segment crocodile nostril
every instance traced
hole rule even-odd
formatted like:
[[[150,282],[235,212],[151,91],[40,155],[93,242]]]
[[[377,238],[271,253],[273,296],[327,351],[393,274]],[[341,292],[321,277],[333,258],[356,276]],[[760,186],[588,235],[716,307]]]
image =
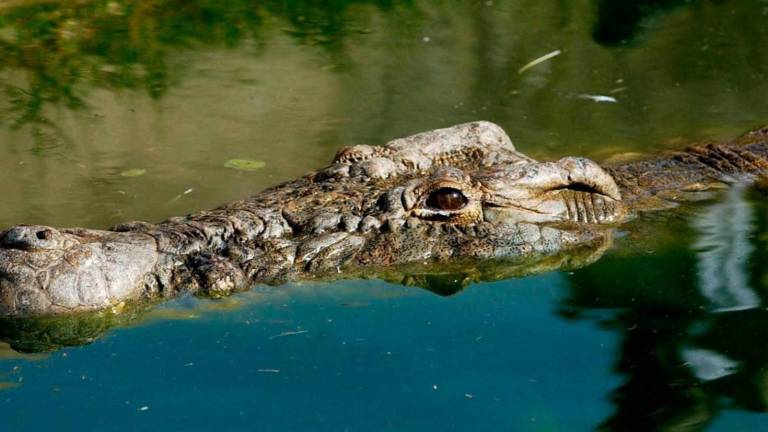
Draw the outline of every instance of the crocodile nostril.
[[[58,237],[58,233],[55,229],[43,226],[39,226],[19,225],[11,228],[0,234],[0,245],[7,248],[24,250],[55,249],[61,247],[62,243]]]

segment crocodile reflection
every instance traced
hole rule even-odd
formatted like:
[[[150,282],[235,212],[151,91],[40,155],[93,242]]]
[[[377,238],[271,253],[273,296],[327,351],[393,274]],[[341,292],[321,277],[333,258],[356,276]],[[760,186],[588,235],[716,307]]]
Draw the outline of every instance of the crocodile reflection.
[[[420,288],[441,296],[450,296],[456,294],[475,282],[493,281],[559,270],[576,269],[590,264],[599,259],[612,244],[613,238],[609,235],[600,238],[594,243],[563,253],[546,256],[533,256],[522,259],[490,260],[478,263],[470,260],[453,262],[445,264],[416,264],[407,266],[376,268],[346,275],[345,278],[377,278],[391,283]],[[153,303],[124,305],[122,309],[109,309],[96,312],[87,312],[68,315],[33,318],[0,318],[0,342],[6,342],[14,351],[26,353],[51,352],[62,348],[90,344],[114,328],[141,324],[154,319],[173,319],[178,318],[172,309],[150,311]],[[212,301],[207,301],[193,310],[195,314],[203,313],[207,310],[232,309],[247,306],[263,299],[255,290]],[[186,317],[190,310],[180,314]]]
[[[677,235],[676,246],[664,247],[663,251],[624,258],[613,255],[571,276],[572,284],[571,297],[562,304],[561,314],[571,319],[589,319],[621,335],[620,353],[615,361],[615,372],[625,377],[624,383],[609,395],[615,411],[599,426],[603,430],[702,430],[712,424],[722,410],[734,409],[768,413],[768,352],[759,348],[768,336],[768,274],[763,263],[768,262],[766,239],[768,232],[768,208],[757,200],[751,202],[749,189],[733,189],[715,202],[693,211],[693,216],[676,220],[666,220],[669,232]],[[680,232],[690,239],[689,250],[681,250],[679,239]],[[621,285],[616,284],[617,271],[621,273]]]

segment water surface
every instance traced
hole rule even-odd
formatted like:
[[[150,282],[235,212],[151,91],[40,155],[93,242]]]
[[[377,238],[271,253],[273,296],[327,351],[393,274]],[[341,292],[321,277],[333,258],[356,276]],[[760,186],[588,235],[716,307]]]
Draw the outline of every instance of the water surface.
[[[493,120],[506,129],[520,149],[540,159],[580,155],[601,159],[620,152],[653,153],[695,141],[733,137],[768,120],[767,3],[760,1],[514,1],[450,2],[424,1],[154,1],[7,1],[0,4],[0,190],[0,228],[21,222],[102,228],[129,219],[157,220],[221,204],[324,165],[341,145],[384,142],[395,137],[477,119]],[[644,217],[626,226],[602,258],[586,267],[444,289],[439,283],[428,290],[376,280],[294,284],[277,288],[261,287],[219,302],[186,298],[134,315],[18,328],[0,323],[0,409],[3,430],[57,429],[133,429],[386,430],[768,430],[768,360],[760,347],[768,334],[765,269],[768,216],[763,193],[741,187],[667,214]],[[224,166],[231,158],[265,161],[263,169],[245,172]],[[557,49],[562,54],[520,74],[523,64]],[[583,95],[611,97],[615,102],[596,102]]]

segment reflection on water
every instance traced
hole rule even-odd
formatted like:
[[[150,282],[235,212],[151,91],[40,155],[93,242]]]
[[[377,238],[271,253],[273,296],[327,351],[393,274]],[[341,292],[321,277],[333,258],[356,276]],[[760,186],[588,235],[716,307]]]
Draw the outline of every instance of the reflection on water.
[[[628,151],[646,153],[683,145],[688,139],[732,137],[768,119],[765,6],[755,1],[495,1],[463,2],[403,1],[53,1],[0,2],[0,196],[0,227],[20,222],[101,227],[131,219],[156,220],[232,200],[324,164],[341,144],[384,142],[393,137],[480,118],[500,122],[522,150],[542,159],[577,154],[601,158]],[[768,211],[757,191],[735,187],[713,201],[641,218],[622,228],[615,243],[532,263],[457,263],[454,267],[388,270],[372,279],[261,288],[218,302],[187,298],[154,309],[62,319],[0,322],[0,410],[4,429],[167,429],[169,413],[185,413],[172,423],[183,429],[252,428],[255,423],[274,430],[591,430],[760,429],[768,406],[768,360],[760,347],[768,334],[767,296]],[[234,158],[265,160],[265,169],[243,173],[223,166]],[[558,48],[563,54],[521,74],[520,66]],[[615,97],[611,104],[573,97],[584,93]]]
[[[194,311],[169,307],[157,308],[155,304],[137,304],[123,305],[113,310],[32,319],[0,318],[0,340],[18,352],[33,353],[54,351],[63,348],[89,344],[115,327],[144,324],[160,319],[177,319],[198,318],[201,313],[222,310],[237,310],[251,303],[264,301],[262,293],[252,290],[243,294],[200,305],[196,302]],[[473,283],[490,282],[559,270],[565,271],[586,266],[600,259],[612,242],[612,236],[605,236],[599,242],[560,254],[528,257],[522,260],[490,261],[480,263],[468,261],[461,261],[438,265],[434,264],[415,264],[407,266],[376,269],[364,269],[362,274],[330,275],[330,280],[351,279],[358,277],[374,278],[400,285],[419,288],[440,296],[452,296],[461,292]],[[175,301],[176,306],[192,300],[188,298]]]
[[[667,12],[683,6],[691,6],[698,0],[637,0],[633,1],[611,0],[597,0],[597,20],[593,32],[593,36],[596,42],[607,45],[622,45],[631,44],[642,32],[643,27],[653,27],[650,22]]]
[[[624,312],[600,323],[622,335],[620,355],[616,361],[615,371],[624,377],[624,383],[612,392],[610,398],[614,406],[613,412],[600,426],[606,430],[703,430],[714,423],[723,411],[742,410],[764,413],[768,410],[766,396],[768,389],[765,373],[768,361],[764,351],[756,348],[768,334],[768,316],[763,309],[702,316],[664,313],[650,313]]]
[[[750,286],[747,270],[748,258],[755,250],[749,239],[754,231],[753,209],[745,199],[747,187],[743,185],[737,185],[725,193],[726,198],[720,203],[714,204],[701,213],[694,221],[693,225],[698,235],[693,247],[697,252],[697,267],[698,285],[702,295],[719,311],[756,308],[761,302],[755,291]]]
[[[749,188],[738,186],[724,192],[720,200],[693,209],[684,226],[680,221],[658,231],[676,234],[675,243],[663,246],[667,251],[646,257],[610,258],[573,276],[574,286],[572,296],[563,310],[567,317],[591,316],[603,326],[619,333],[622,339],[620,354],[614,370],[625,377],[625,383],[611,393],[615,407],[614,413],[601,425],[604,430],[701,430],[712,424],[723,410],[745,410],[763,413],[768,411],[768,383],[765,371],[768,367],[768,356],[759,348],[768,334],[768,312],[765,308],[765,294],[768,287],[766,268],[766,226],[768,211],[763,196],[755,197]],[[627,275],[619,282],[607,277],[606,267],[619,269]],[[616,310],[607,315],[594,315],[594,308]]]

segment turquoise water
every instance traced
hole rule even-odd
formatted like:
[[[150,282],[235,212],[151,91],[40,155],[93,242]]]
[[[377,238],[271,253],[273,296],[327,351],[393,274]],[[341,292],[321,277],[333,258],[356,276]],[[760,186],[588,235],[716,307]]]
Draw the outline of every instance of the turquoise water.
[[[698,140],[729,138],[767,122],[768,2],[739,0],[729,1],[566,2],[305,1],[154,1],[11,1],[0,3],[0,195],[0,228],[21,222],[99,228],[130,219],[158,220],[236,199],[325,164],[342,144],[381,143],[395,137],[475,119],[491,119],[505,128],[522,151],[543,159],[579,154],[599,159],[620,153],[654,153]],[[579,431],[584,430],[768,430],[768,358],[761,347],[768,336],[767,294],[768,214],[764,191],[736,188],[669,212],[644,216],[621,228],[608,250],[593,251],[594,263],[576,268],[538,267],[533,275],[455,285],[445,278],[414,277],[431,290],[376,280],[296,283],[279,287],[261,287],[218,301],[187,298],[117,316],[90,316],[61,321],[0,323],[0,430],[19,430],[453,430]],[[231,159],[261,160],[263,168],[248,172],[226,166]],[[526,63],[558,49],[561,54],[520,73]]]
[[[135,328],[117,330],[84,349],[65,349],[36,362],[8,362],[21,367],[8,378],[25,378],[18,388],[3,392],[4,423],[21,429],[50,426],[52,417],[63,428],[133,429],[137,428],[204,429],[220,427],[265,430],[375,430],[434,429],[464,430],[473,425],[486,429],[538,430],[545,428],[588,429],[611,407],[601,396],[621,382],[609,372],[618,337],[587,322],[573,324],[560,320],[552,322],[553,304],[562,298],[568,283],[561,275],[551,275],[474,287],[454,300],[378,282],[348,282],[333,287],[309,285],[289,288],[231,311],[206,313],[196,320],[163,321]],[[40,408],[41,398],[48,400],[46,417],[30,415]],[[564,339],[581,349],[563,347]],[[285,331],[305,333],[279,337]]]

